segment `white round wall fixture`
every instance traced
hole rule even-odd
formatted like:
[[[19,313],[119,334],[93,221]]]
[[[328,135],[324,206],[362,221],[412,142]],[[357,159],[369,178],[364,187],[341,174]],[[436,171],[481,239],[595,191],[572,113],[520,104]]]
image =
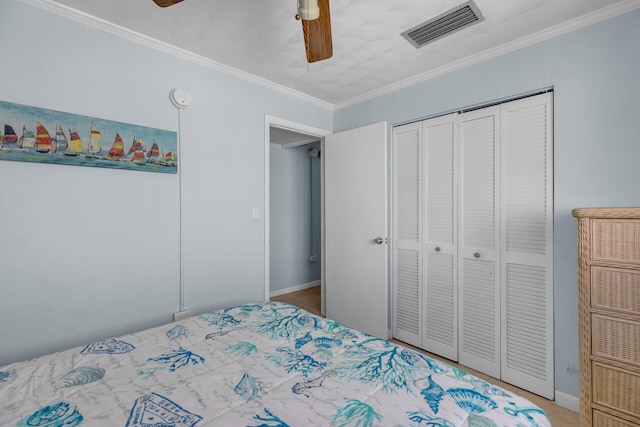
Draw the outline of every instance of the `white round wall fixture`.
[[[170,91],[170,100],[173,105],[177,108],[182,109],[186,109],[191,105],[192,99],[191,94],[187,90],[180,88],[176,88]]]

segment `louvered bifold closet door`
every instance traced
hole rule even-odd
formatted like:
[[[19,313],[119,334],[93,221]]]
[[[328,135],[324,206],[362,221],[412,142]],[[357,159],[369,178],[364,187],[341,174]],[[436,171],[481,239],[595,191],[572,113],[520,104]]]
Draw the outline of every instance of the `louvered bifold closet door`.
[[[498,378],[500,374],[500,309],[499,228],[500,198],[499,175],[500,107],[496,106],[462,114],[460,122],[460,200],[458,221],[459,243],[459,286],[460,336],[459,363]]]
[[[455,158],[456,125],[458,113],[423,121],[423,135],[426,169],[424,173],[426,193],[424,261],[426,266],[424,274],[424,349],[457,362],[458,356],[457,277],[457,205],[456,201],[457,185]]]
[[[422,220],[421,215],[423,203],[422,172],[423,167],[421,137],[422,139],[422,123],[413,123],[394,128],[393,133],[393,269],[393,337],[422,348],[422,301],[423,297],[422,280]]]
[[[502,105],[502,187],[503,191],[501,260],[502,278],[502,379],[550,399],[554,398],[553,313],[553,270],[552,141],[552,94],[548,93],[507,103]]]

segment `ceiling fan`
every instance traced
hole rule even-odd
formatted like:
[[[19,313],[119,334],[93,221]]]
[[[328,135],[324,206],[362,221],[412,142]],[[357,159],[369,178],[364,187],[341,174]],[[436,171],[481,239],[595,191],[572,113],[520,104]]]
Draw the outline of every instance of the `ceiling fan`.
[[[333,54],[332,43],[329,0],[298,0],[298,12],[295,19],[301,19],[306,52],[307,62],[311,63],[330,58]],[[178,3],[184,0],[153,0],[159,7],[167,7]]]

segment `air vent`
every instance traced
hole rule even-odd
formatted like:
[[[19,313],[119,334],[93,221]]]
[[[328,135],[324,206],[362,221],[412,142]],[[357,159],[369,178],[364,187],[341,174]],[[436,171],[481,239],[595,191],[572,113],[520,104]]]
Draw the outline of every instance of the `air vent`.
[[[471,0],[461,5],[406,31],[401,35],[417,48],[423,47],[427,44],[484,20],[478,8]]]

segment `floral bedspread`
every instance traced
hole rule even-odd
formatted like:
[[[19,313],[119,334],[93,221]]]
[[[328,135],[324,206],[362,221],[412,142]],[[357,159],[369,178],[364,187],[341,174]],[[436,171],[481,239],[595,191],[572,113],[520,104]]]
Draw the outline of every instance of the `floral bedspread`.
[[[276,427],[341,426],[345,427],[400,426],[406,427],[505,426],[538,427],[551,425],[544,412],[527,400],[460,370],[408,349],[348,328],[336,322],[315,316],[299,308],[283,303],[267,302],[228,308],[147,330],[0,367],[0,426],[120,426],[132,427],[173,426]]]

